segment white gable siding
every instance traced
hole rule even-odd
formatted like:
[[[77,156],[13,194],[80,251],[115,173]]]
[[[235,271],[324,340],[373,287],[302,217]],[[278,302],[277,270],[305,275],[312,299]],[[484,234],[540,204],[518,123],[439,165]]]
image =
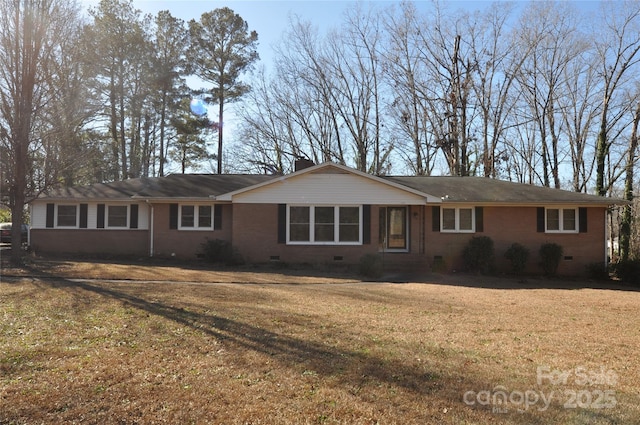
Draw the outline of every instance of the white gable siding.
[[[237,194],[233,196],[233,202],[244,203],[276,203],[299,204],[356,204],[417,205],[425,203],[425,198],[410,192],[406,191],[353,174],[336,174],[310,173],[297,177],[284,179],[250,191]]]

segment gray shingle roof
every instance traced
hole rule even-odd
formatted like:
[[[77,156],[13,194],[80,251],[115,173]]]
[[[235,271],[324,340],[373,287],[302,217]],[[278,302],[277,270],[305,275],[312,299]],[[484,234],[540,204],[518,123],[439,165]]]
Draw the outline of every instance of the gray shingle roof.
[[[57,199],[81,199],[108,200],[138,198],[161,199],[207,199],[269,181],[280,176],[262,175],[175,174],[164,177],[130,179],[130,180],[59,189],[50,191],[40,196],[38,200]],[[479,204],[534,204],[549,203],[610,205],[625,202],[618,200],[580,193],[479,177],[419,176],[387,176],[382,179],[440,198],[444,202],[464,202]]]
[[[542,202],[548,203],[587,204],[610,204],[615,203],[619,201],[594,195],[531,185],[479,177],[422,176],[394,176],[386,179],[441,198],[446,202],[469,202],[473,203],[538,204]]]
[[[228,175],[206,174],[177,174],[164,177],[146,178],[139,178],[109,183],[100,183],[92,185],[58,189],[50,191],[42,195],[39,199],[57,198],[72,199],[127,199],[132,197],[153,198],[207,198],[257,184],[277,177],[270,175]]]

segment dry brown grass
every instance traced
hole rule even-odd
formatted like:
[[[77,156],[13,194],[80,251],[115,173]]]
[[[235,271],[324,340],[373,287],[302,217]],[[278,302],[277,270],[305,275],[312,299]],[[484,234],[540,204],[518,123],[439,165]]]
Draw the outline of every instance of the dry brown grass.
[[[362,283],[353,276],[305,276],[302,271],[284,273],[267,269],[215,272],[187,267],[51,261],[35,264],[36,270],[5,270],[0,287],[0,424],[62,423],[213,423],[217,424],[268,423],[373,424],[444,423],[459,424],[510,423],[640,424],[640,371],[636,350],[640,345],[640,328],[637,321],[640,293],[615,287],[598,289],[576,282],[533,281],[523,290],[516,281],[489,279],[434,276],[421,283]],[[554,394],[550,408],[541,412],[542,400],[519,413],[515,399],[503,406],[508,412],[491,411],[496,405],[469,405],[463,400],[466,392],[494,391],[500,385],[510,394]],[[613,408],[564,408],[573,392],[597,405],[599,390],[617,402]],[[582,386],[575,372],[578,366],[587,372],[614,371],[618,381]],[[537,385],[536,367],[573,372],[566,383]]]

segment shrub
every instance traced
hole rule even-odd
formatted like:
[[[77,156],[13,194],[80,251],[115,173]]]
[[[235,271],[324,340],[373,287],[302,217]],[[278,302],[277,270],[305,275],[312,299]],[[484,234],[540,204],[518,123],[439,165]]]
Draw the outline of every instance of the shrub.
[[[518,275],[524,272],[529,255],[529,250],[524,246],[518,243],[514,243],[505,251],[504,257],[510,261],[511,266],[511,270],[513,273]]]
[[[201,246],[201,253],[203,258],[207,261],[213,263],[219,263],[229,265],[240,265],[244,262],[241,256],[233,249],[231,244],[229,241],[218,239],[207,239]]]
[[[555,243],[546,243],[541,246],[539,252],[541,259],[541,266],[546,276],[555,276],[561,260],[563,253],[563,247]]]
[[[368,278],[378,278],[382,276],[383,272],[383,264],[382,259],[379,255],[373,254],[366,254],[360,258],[359,267],[359,273],[364,276]]]
[[[625,283],[636,286],[640,284],[640,259],[635,259],[633,260],[622,260],[615,264],[613,268],[617,277]]]
[[[608,280],[610,276],[609,277],[609,272],[605,263],[603,262],[593,262],[595,263],[590,263],[586,265],[587,273],[588,277],[594,280]]]
[[[493,267],[494,255],[494,250],[493,241],[490,237],[484,236],[479,236],[471,239],[463,251],[463,260],[468,271],[475,272],[486,273],[490,272]]]

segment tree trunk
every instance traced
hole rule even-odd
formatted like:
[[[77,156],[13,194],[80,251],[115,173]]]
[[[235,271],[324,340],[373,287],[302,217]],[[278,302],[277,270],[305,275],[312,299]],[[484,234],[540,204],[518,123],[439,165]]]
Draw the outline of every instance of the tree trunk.
[[[620,232],[620,256],[622,261],[628,260],[630,256],[630,245],[633,216],[632,212],[633,188],[635,158],[638,145],[638,128],[640,120],[640,103],[639,101],[634,118],[627,156],[625,184],[624,195],[624,199],[631,203],[625,206],[623,210]]]
[[[223,135],[223,116],[224,100],[224,96],[220,95],[219,98],[219,104],[218,127],[218,144],[217,167],[217,174],[222,174],[222,157],[223,149],[222,151]],[[222,89],[219,90],[222,91]]]

